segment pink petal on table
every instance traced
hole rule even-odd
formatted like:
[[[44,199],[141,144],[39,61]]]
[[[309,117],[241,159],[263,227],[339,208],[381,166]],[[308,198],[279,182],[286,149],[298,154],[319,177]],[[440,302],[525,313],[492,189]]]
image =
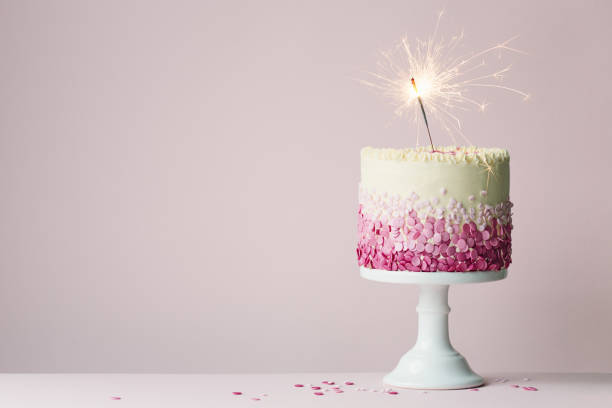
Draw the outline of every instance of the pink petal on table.
[[[318,392],[314,392],[314,395],[320,396],[324,395],[324,393],[319,391]]]
[[[312,386],[311,388],[314,390],[319,390],[322,388],[318,386]]]
[[[530,391],[538,391],[538,389],[534,387],[528,386],[524,387],[521,387],[525,390]]]
[[[233,392],[233,395],[242,395],[242,392]],[[113,399],[119,398],[121,397],[113,397]]]
[[[354,382],[350,381],[345,381],[345,384],[351,386],[349,385],[354,385]]]
[[[399,393],[396,391],[388,391],[387,393],[391,395],[396,395]]]
[[[297,388],[304,387],[304,385],[302,384],[295,384],[294,387],[299,387]]]

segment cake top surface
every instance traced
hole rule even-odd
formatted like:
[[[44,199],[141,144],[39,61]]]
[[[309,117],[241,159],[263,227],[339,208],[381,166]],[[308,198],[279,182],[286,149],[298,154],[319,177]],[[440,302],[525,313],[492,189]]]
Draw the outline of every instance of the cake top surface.
[[[398,149],[394,148],[382,148],[366,147],[362,148],[361,153],[362,159],[368,158],[371,159],[408,162],[422,162],[455,163],[478,163],[485,162],[491,164],[504,162],[509,160],[509,153],[506,149],[496,148],[486,148],[474,146],[434,146],[434,152],[432,152],[430,146],[418,146],[416,147]]]

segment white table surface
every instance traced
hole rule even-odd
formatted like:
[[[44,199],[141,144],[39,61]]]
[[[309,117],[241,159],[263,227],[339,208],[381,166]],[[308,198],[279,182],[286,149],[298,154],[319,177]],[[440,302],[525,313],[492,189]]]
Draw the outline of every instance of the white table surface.
[[[612,407],[612,374],[504,374],[484,375],[488,383],[476,391],[467,390],[449,391],[429,391],[394,389],[399,393],[394,395],[383,392],[381,383],[382,373],[294,373],[290,374],[241,374],[211,375],[189,374],[0,374],[0,407],[14,408],[27,407],[122,407],[196,407],[200,408],[235,407],[281,407],[285,408],[306,407],[488,407],[576,407],[581,408]],[[322,390],[333,387],[320,383],[327,379],[342,387],[343,393],[329,391],[317,397],[308,384],[322,386]],[[539,391],[528,391],[511,385],[534,386]],[[343,385],[346,380],[355,382],[352,386]],[[305,384],[303,388],[293,387],[297,383]],[[232,395],[237,390],[243,395]]]

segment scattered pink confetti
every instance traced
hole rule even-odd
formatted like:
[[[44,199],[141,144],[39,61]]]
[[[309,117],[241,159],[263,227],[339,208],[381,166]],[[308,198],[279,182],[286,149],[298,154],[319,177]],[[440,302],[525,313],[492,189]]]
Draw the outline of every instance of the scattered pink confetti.
[[[350,386],[354,385],[354,382],[350,381],[345,381],[345,385],[349,385]]]
[[[520,386],[515,384],[509,386],[512,386],[510,387],[516,388],[520,388]]]
[[[525,390],[530,391],[538,391],[538,389],[534,387],[530,386],[526,386],[522,388]]]
[[[233,391],[233,395],[242,395],[242,392],[236,392],[238,391],[234,392]]]
[[[325,380],[327,381],[322,381],[323,384],[332,385],[336,384],[334,383],[336,382]]]
[[[319,390],[322,388],[318,386],[312,386],[311,388],[314,390]]]
[[[115,396],[111,396],[111,399],[114,400],[121,400],[122,398],[123,397]]]
[[[295,384],[294,387],[297,387],[300,388],[305,386],[302,384]]]
[[[399,393],[396,391],[388,391],[388,394],[392,395],[396,395]]]
[[[252,397],[254,398],[251,398],[251,400],[256,401],[260,401],[261,399],[256,397]]]
[[[338,389],[334,391],[337,393],[342,393],[345,391]]]
[[[320,396],[324,395],[324,393],[319,391],[318,392],[314,392],[314,395]]]

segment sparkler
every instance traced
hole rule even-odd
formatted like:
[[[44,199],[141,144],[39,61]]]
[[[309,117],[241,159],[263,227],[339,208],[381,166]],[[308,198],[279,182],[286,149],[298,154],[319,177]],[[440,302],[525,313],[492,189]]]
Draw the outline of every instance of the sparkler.
[[[413,76],[411,80],[412,85],[417,95],[417,99],[418,99],[423,116],[427,130],[430,143],[432,151],[433,154],[435,151],[432,140],[428,122],[426,114],[424,108],[422,100],[418,92],[415,81]]]
[[[424,117],[432,150],[434,150],[429,125],[424,106],[427,106],[427,112],[457,144],[457,134],[468,143],[472,144],[463,133],[461,121],[458,116],[458,111],[485,110],[487,103],[475,100],[470,91],[485,88],[496,88],[522,96],[526,100],[530,96],[526,93],[503,84],[504,77],[510,69],[510,65],[497,69],[488,69],[487,59],[497,54],[500,59],[502,52],[523,53],[509,45],[516,37],[486,49],[466,55],[456,56],[458,48],[462,43],[464,37],[463,33],[446,40],[438,36],[439,23],[443,13],[439,14],[433,35],[425,41],[418,40],[412,46],[405,37],[399,45],[389,52],[382,53],[383,59],[377,64],[378,71],[371,74],[373,81],[360,81],[393,100],[396,106],[395,113],[399,116],[411,114],[417,126],[417,145],[418,141],[419,115]]]

